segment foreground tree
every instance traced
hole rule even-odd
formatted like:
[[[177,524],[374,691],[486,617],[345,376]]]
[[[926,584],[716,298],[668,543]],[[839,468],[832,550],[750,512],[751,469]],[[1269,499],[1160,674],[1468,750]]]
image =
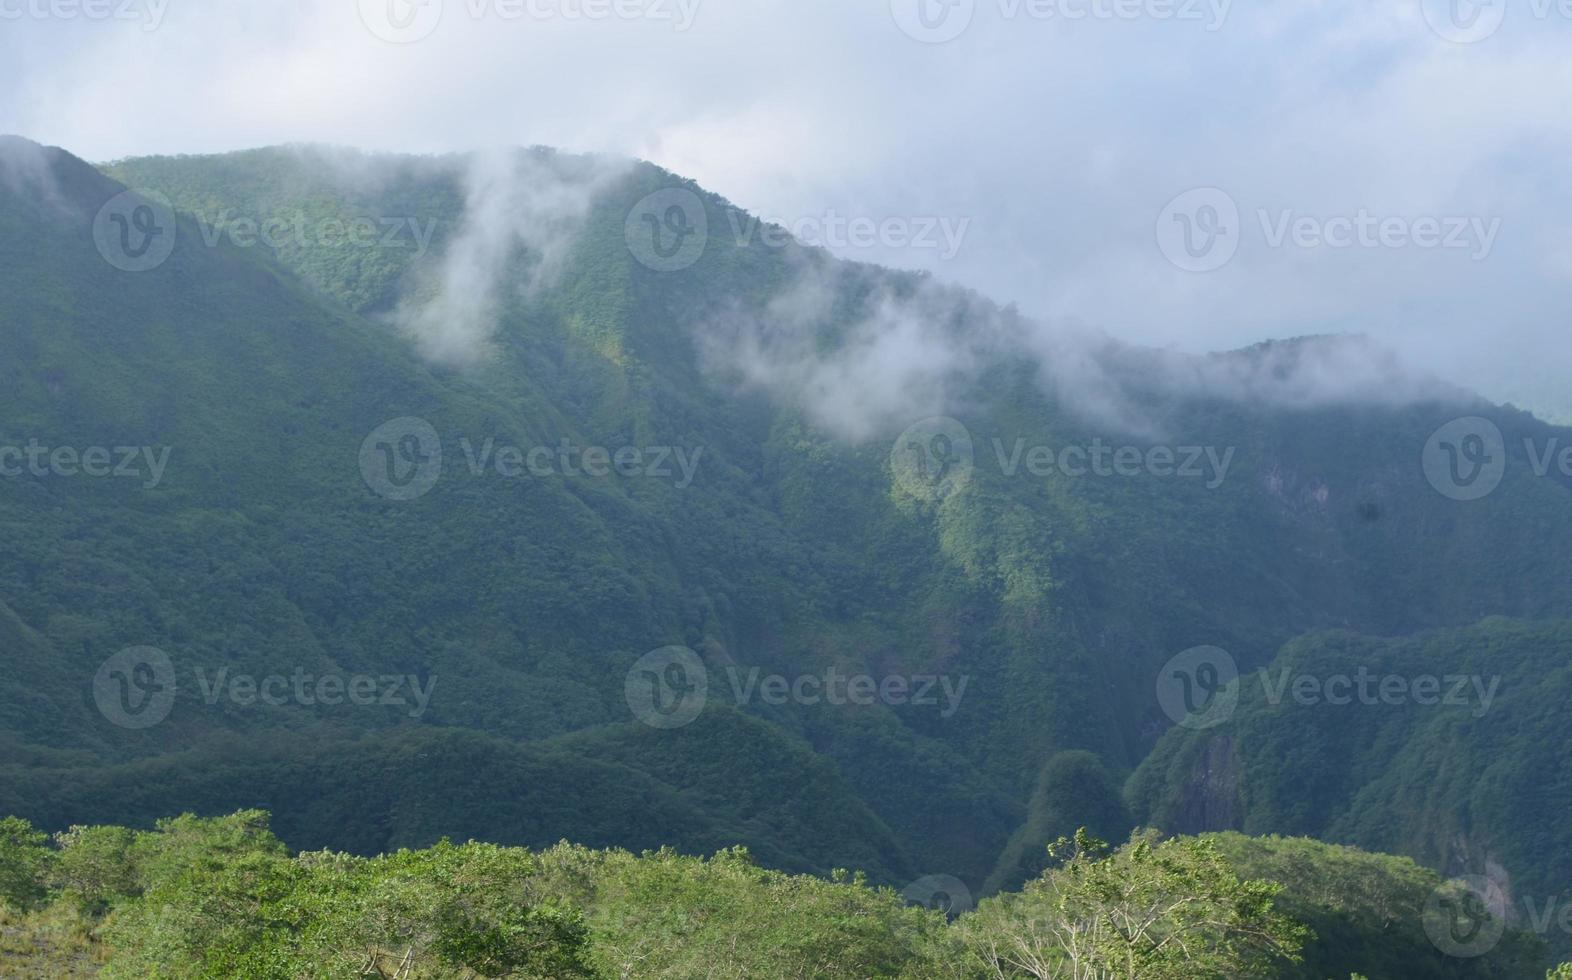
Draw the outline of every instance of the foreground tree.
[[[0,818],[0,908],[8,907],[18,911],[26,911],[45,897],[45,877],[53,857],[46,845],[47,837],[33,828],[27,821],[14,817]]]
[[[1281,886],[1270,882],[1241,880],[1213,842],[1202,839],[1159,840],[1154,833],[1138,833],[1116,853],[1081,830],[1073,841],[1062,839],[1049,847],[1051,857],[1062,862],[1019,892],[988,899],[957,924],[970,955],[988,977],[1066,980],[1185,980],[1266,976],[1274,962],[1296,961],[1309,932],[1276,909],[1273,901]]]

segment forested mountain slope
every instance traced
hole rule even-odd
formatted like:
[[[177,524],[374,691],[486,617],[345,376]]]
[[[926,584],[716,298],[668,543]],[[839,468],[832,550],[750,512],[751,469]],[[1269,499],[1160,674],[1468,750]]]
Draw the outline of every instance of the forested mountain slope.
[[[1081,825],[1120,840],[1134,821],[1117,788],[1176,720],[1156,696],[1170,658],[1200,644],[1225,649],[1247,673],[1300,633],[1331,628],[1388,636],[1507,615],[1528,620],[1572,615],[1572,558],[1549,546],[1572,532],[1566,477],[1533,464],[1566,431],[1397,371],[1360,343],[1321,338],[1194,359],[1057,336],[974,295],[771,239],[735,206],[655,167],[536,150],[423,160],[297,147],[92,165],[13,139],[0,155],[0,446],[145,448],[132,478],[24,474],[0,481],[0,630],[8,669],[0,679],[0,808],[51,827],[263,806],[291,845],[371,852],[450,834],[509,843],[670,844],[694,852],[742,842],[770,864],[796,871],[862,866],[882,882],[951,873],[977,891],[1015,885],[1039,868],[1044,843]],[[1438,493],[1420,463],[1431,433],[1461,415],[1497,425],[1508,460],[1499,488],[1473,502]],[[103,208],[128,184],[173,206],[173,250],[152,268],[127,272],[107,259],[137,226],[105,224]],[[156,724],[128,728],[113,698],[164,687],[99,675],[122,650],[151,648],[167,658],[171,696]],[[677,728],[645,724],[633,694],[652,679],[669,696],[699,673],[709,686],[696,721]],[[377,703],[327,705],[296,693],[293,677],[376,678]],[[869,698],[823,696],[830,671],[876,684]],[[585,448],[630,451],[626,466],[590,475]],[[693,651],[677,675],[640,658],[676,645]],[[290,678],[277,704],[229,682]],[[907,338],[934,357],[894,364],[891,338]]]

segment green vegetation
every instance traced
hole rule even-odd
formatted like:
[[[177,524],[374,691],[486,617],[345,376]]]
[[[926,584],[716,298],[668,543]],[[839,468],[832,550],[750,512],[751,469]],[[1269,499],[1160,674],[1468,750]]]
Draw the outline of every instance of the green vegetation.
[[[1559,760],[1566,749],[1564,711],[1572,692],[1572,623],[1531,624],[1493,618],[1473,627],[1387,641],[1340,632],[1316,634],[1288,644],[1265,671],[1242,678],[1239,705],[1230,721],[1209,730],[1175,730],[1160,743],[1129,783],[1137,819],[1186,833],[1216,828],[1196,825],[1198,814],[1233,814],[1232,826],[1247,833],[1304,835],[1412,857],[1426,866],[1452,869],[1455,874],[1493,874],[1512,895],[1509,919],[1523,925],[1550,909],[1547,939],[1558,952],[1572,951],[1572,937],[1556,924],[1563,884],[1572,871],[1572,789]],[[1380,692],[1382,678],[1402,678],[1405,684],[1429,676],[1440,682],[1424,698]],[[1348,703],[1328,703],[1321,681],[1347,677],[1352,683],[1329,692]],[[1293,693],[1299,678],[1315,679],[1300,697]],[[1368,677],[1363,699],[1357,681]]]
[[[1039,885],[1050,844],[1077,831],[1124,841],[1135,826],[1311,835],[1473,872],[1499,865],[1521,893],[1547,900],[1572,870],[1564,725],[1572,555],[1545,543],[1572,538],[1565,481],[1534,475],[1522,442],[1567,439],[1564,429],[1459,395],[1432,404],[1289,407],[1149,384],[1148,353],[1108,348],[1107,380],[1152,417],[1136,432],[1077,410],[1077,395],[997,341],[1022,326],[1012,312],[914,276],[730,238],[736,208],[653,166],[614,167],[548,259],[522,242],[508,256],[485,357],[461,366],[428,363],[390,313],[424,300],[466,218],[465,158],[404,159],[295,148],[89,165],[63,152],[30,149],[38,172],[18,173],[16,140],[0,144],[0,445],[169,447],[162,480],[0,478],[0,808],[53,835],[80,825],[124,825],[52,849],[73,901],[7,915],[3,942],[56,951],[60,976],[92,957],[155,883],[120,856],[171,811],[212,815],[262,807],[289,851],[346,853],[325,871],[275,848],[251,854],[269,917],[334,867],[356,869],[323,893],[359,903],[403,850],[433,849],[444,838],[523,847],[540,863],[563,838],[594,848],[596,867],[655,868],[654,859],[611,856],[671,846],[671,872],[829,899],[852,894],[904,922],[895,900],[826,879],[838,868],[861,868],[875,887],[952,874],[984,901],[975,914],[1018,924],[1080,893]],[[822,396],[783,385],[761,392],[710,349],[738,322],[763,321],[786,351],[859,349],[885,316],[921,315],[968,342],[984,368],[945,393],[975,446],[971,480],[940,500],[912,494],[890,464],[895,436],[915,419],[882,419],[856,440],[835,429]],[[1503,675],[1492,712],[1262,707],[1254,669],[1278,664]],[[572,945],[571,909],[584,914],[587,969],[618,971],[602,893],[553,887],[531,900],[477,910],[481,939],[422,939],[431,964],[519,954],[512,942]],[[1278,907],[1311,928],[1297,976],[1387,975],[1430,956],[1415,937],[1368,932],[1358,895],[1327,887],[1333,911],[1296,903],[1295,875],[1266,864],[1248,875],[1285,884]],[[574,474],[515,479],[471,471],[469,456],[490,440],[501,446],[677,447],[704,452],[694,481]],[[1001,466],[1017,445],[1055,449],[1094,443],[1233,449],[1227,480],[1033,475]],[[1512,462],[1498,491],[1465,507],[1432,491],[1415,460],[1431,431],[1458,414],[1485,414],[1502,428]],[[1203,642],[1230,650],[1244,672],[1246,698],[1225,728],[1178,731],[1153,696],[1159,668],[1180,650]],[[88,231],[94,214],[127,183],[162,193],[182,212],[174,254],[154,271],[124,274],[102,260]],[[880,678],[938,676],[967,684],[953,711],[911,703],[777,702],[735,693],[751,670],[793,678],[831,670]],[[213,694],[215,677],[399,675],[435,682],[428,706],[272,703]],[[673,185],[698,193],[713,235],[691,269],[656,273],[629,253],[625,222],[634,201]],[[444,476],[419,500],[380,498],[359,472],[361,443],[385,421],[412,416],[428,420],[444,442]],[[709,678],[709,701],[691,726],[661,731],[635,719],[623,685],[640,655],[676,643],[695,650]],[[100,665],[134,645],[167,653],[177,682],[168,718],[145,729],[117,726],[93,696]],[[1215,885],[1209,852],[1120,850],[1120,877],[1161,870]],[[396,218],[434,229],[428,249],[359,245],[324,228]],[[770,317],[806,277],[829,299],[797,336]],[[604,162],[529,150],[536,172],[578,179]],[[310,233],[247,246],[246,223],[298,217]],[[21,908],[39,869],[0,862],[0,885]],[[392,935],[349,932],[331,942],[393,950]],[[465,895],[429,892],[421,915],[465,904]],[[5,829],[7,846],[38,859],[20,824]],[[264,940],[226,931],[212,954]],[[760,867],[713,857],[741,845]],[[1243,370],[1262,348],[1217,359]],[[488,852],[459,850],[484,875]],[[147,921],[174,934],[202,923]],[[911,965],[885,950],[879,970]]]
[[[745,849],[725,849],[706,859],[671,851],[594,850],[564,843],[540,850],[448,842],[366,858],[330,851],[289,854],[257,810],[220,818],[161,819],[153,832],[107,826],[73,828],[46,842],[20,821],[8,821],[0,861],[30,870],[19,897],[7,894],[2,923],[13,944],[0,950],[0,971],[24,977],[71,963],[79,976],[293,980],[350,976],[422,978],[950,978],[956,980],[1085,977],[1129,979],[1342,976],[1360,968],[1388,977],[1521,977],[1538,952],[1532,941],[1508,931],[1497,952],[1443,964],[1418,931],[1415,888],[1433,887],[1436,878],[1408,862],[1302,841],[1237,837],[1161,839],[1145,832],[1113,852],[1083,831],[1055,845],[1052,865],[1018,892],[1000,894],[952,920],[842,870],[825,879],[761,869]]]

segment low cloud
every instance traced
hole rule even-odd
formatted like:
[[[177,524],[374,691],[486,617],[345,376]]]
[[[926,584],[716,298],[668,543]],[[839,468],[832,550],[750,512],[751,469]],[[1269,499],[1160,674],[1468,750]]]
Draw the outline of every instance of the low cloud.
[[[988,393],[981,387],[986,369],[1023,362],[1033,366],[1045,392],[1062,409],[1105,429],[1132,435],[1157,436],[1170,406],[1193,399],[1214,399],[1282,409],[1309,409],[1340,404],[1400,405],[1432,400],[1463,400],[1472,396],[1408,364],[1395,352],[1363,336],[1324,336],[1268,343],[1237,351],[1198,355],[1126,345],[1096,331],[1029,320],[970,292],[929,279],[853,265],[838,265],[812,256],[800,259],[797,277],[760,310],[735,310],[705,320],[696,327],[703,364],[712,376],[765,393],[797,410],[828,433],[855,442],[886,435],[925,417],[961,412]]]
[[[545,150],[489,150],[469,156],[462,178],[466,200],[463,222],[428,279],[400,304],[393,317],[429,358],[440,363],[461,365],[485,358],[507,303],[516,298],[532,296],[557,278],[596,197],[629,166],[625,163],[601,158],[564,156]]]

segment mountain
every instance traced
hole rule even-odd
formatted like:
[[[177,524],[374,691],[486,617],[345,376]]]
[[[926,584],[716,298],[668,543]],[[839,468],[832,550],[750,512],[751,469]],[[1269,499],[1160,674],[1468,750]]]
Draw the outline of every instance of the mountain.
[[[1199,645],[1224,651],[1246,678],[1303,635],[1403,636],[1508,616],[1545,631],[1572,614],[1572,559],[1547,544],[1572,533],[1566,475],[1535,467],[1568,431],[1401,370],[1358,339],[1312,338],[1190,358],[1047,329],[973,294],[783,241],[743,210],[656,166],[537,149],[416,159],[306,146],[96,166],[13,137],[0,150],[0,446],[75,452],[0,482],[0,627],[10,668],[0,680],[0,808],[50,828],[262,807],[291,847],[373,853],[457,835],[511,844],[672,845],[691,854],[743,843],[769,865],[798,873],[856,866],[893,885],[944,873],[978,894],[1016,886],[1042,868],[1044,844],[1081,826],[1118,841],[1139,821],[1186,820],[1195,744],[1167,702],[1174,658]],[[1552,813],[1442,850],[1424,832],[1362,837],[1335,820],[1299,821],[1243,798],[1220,825],[1371,841],[1446,869],[1480,871],[1498,855],[1520,876],[1531,848],[1572,852]],[[1482,499],[1460,500],[1423,461],[1441,426],[1478,417],[1500,433],[1501,484]],[[81,475],[91,447],[107,449],[134,477]],[[1394,753],[1429,736],[1391,721]],[[346,693],[358,677],[377,691],[353,704]]]
[[[1230,718],[1205,729],[1176,728],[1165,737],[1132,777],[1132,795],[1139,818],[1178,832],[1227,829],[1289,833],[1408,855],[1453,877],[1477,875],[1498,890],[1508,921],[1526,928],[1536,925],[1560,952],[1572,947],[1572,939],[1550,922],[1559,912],[1561,885],[1572,871],[1566,849],[1572,788],[1561,766],[1563,715],[1572,676],[1572,623],[1531,623],[1493,618],[1467,628],[1430,631],[1407,638],[1376,638],[1340,631],[1312,634],[1287,644],[1270,665],[1238,682],[1237,706]]]

